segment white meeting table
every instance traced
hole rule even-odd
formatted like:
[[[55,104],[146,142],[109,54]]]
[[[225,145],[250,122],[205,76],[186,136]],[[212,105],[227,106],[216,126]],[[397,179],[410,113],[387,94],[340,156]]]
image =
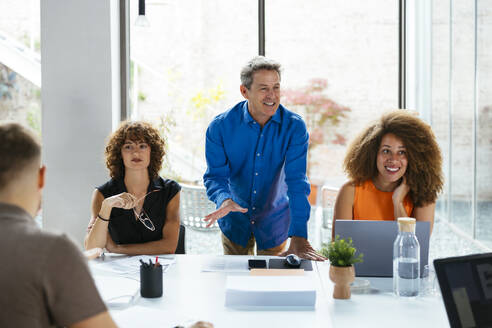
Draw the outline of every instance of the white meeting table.
[[[248,273],[202,272],[202,263],[216,259],[216,256],[200,255],[176,255],[176,261],[163,276],[163,298],[150,299],[137,297],[130,305],[122,309],[114,309],[110,307],[110,313],[120,327],[173,327],[178,324],[187,325],[198,320],[211,321],[216,328],[267,327],[285,328],[290,327],[410,327],[429,327],[436,328],[449,326],[443,302],[441,296],[425,296],[407,299],[397,297],[392,294],[392,278],[367,278],[372,286],[366,293],[353,293],[350,300],[336,300],[332,298],[333,285],[328,277],[329,263],[313,262],[313,270],[305,273],[312,276],[317,289],[316,308],[310,311],[304,310],[239,310],[225,307],[225,285],[227,275],[248,275]],[[103,272],[90,265],[96,281],[100,278],[111,279],[107,272]],[[239,257],[225,256],[226,260]],[[245,262],[252,256],[243,256]],[[135,284],[137,282],[127,279]]]

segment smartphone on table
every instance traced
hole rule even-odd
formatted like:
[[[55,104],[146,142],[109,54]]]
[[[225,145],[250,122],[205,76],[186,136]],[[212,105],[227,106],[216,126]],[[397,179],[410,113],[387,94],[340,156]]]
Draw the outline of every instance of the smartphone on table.
[[[248,262],[248,266],[251,271],[251,269],[255,269],[266,268],[267,267],[266,260],[264,259],[249,259]]]

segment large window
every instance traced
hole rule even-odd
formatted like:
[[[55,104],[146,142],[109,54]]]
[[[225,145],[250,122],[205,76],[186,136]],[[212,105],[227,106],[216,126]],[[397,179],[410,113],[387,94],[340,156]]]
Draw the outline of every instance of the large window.
[[[148,2],[146,9],[149,26],[145,27],[135,26],[138,10],[138,1],[131,1],[130,11],[131,77],[132,82],[131,101],[131,118],[152,120],[161,127],[168,140],[168,165],[165,173],[178,180],[190,183],[200,183],[205,170],[204,143],[205,130],[213,117],[229,108],[242,99],[239,90],[239,68],[258,52],[257,3],[248,0],[236,1],[214,1],[184,1]]]
[[[14,121],[30,127],[39,135],[41,135],[41,73],[40,50],[40,0],[1,0],[0,5],[0,121]],[[37,216],[36,221],[41,226],[41,216]]]
[[[341,165],[347,142],[369,121],[384,111],[396,108],[398,101],[398,8],[396,2],[389,0],[368,4],[364,1],[347,3],[343,1],[312,1],[308,5],[293,1],[273,1],[266,1],[265,12],[266,55],[279,61],[283,66],[282,86],[283,90],[282,103],[304,116],[311,134],[309,173],[311,181],[319,185],[327,183],[337,187],[344,181]],[[239,70],[249,59],[258,54],[258,4],[251,1],[187,1],[147,2],[146,11],[150,26],[144,27],[135,26],[138,10],[138,1],[132,1],[130,9],[131,79],[131,117],[152,120],[166,128],[170,149],[169,154],[170,174],[181,180],[200,183],[205,168],[204,157],[204,131],[213,116],[229,108],[242,99],[239,90]],[[317,97],[325,100],[319,107],[305,102]],[[300,92],[303,97],[300,104],[295,96]]]
[[[346,144],[366,125],[385,111],[397,108],[398,100],[398,2],[393,0],[365,1],[314,1],[306,2],[291,0],[267,0],[266,5],[266,55],[279,60],[284,68],[282,87],[284,91],[282,102],[292,109],[299,112],[307,123],[310,134],[309,161],[309,177],[312,183],[320,185],[326,184],[336,187],[341,186],[345,179],[341,165],[345,154]]]
[[[370,1],[322,1],[266,0],[265,5],[265,56],[278,60],[283,65],[282,86],[282,104],[302,115],[307,123],[310,134],[308,173],[312,184],[337,189],[346,179],[341,166],[348,142],[369,122],[385,111],[398,107],[399,28],[398,1],[386,0]],[[259,10],[257,1],[147,1],[146,12],[150,27],[135,26],[138,10],[138,1],[130,1],[131,118],[152,120],[161,127],[168,140],[168,161],[164,174],[181,182],[200,184],[206,167],[204,157],[204,132],[212,118],[242,100],[239,91],[239,71],[243,64],[259,52]],[[471,2],[459,0],[432,1],[430,6],[424,1],[419,2],[426,12],[426,36],[431,44],[416,49],[420,52],[432,53],[425,67],[417,63],[421,80],[409,86],[411,93],[427,97],[416,101],[417,110],[431,123],[442,150],[445,186],[437,204],[432,257],[484,250],[481,246],[462,248],[463,236],[475,241],[492,241],[490,212],[492,204],[491,174],[488,166],[492,159],[492,139],[491,46],[486,37],[491,34],[490,12],[484,1]],[[416,28],[407,42],[418,42],[421,35]],[[407,21],[407,28],[414,28],[415,21]]]
[[[485,1],[472,2],[459,0],[452,1],[434,1],[432,10],[433,14],[432,25],[432,49],[433,53],[432,64],[433,79],[432,88],[432,125],[440,144],[444,157],[444,170],[446,177],[445,189],[438,203],[438,215],[448,219],[452,228],[492,248],[492,223],[490,213],[492,206],[492,190],[490,164],[492,160],[492,92],[491,45],[488,41],[492,30],[491,13]],[[443,255],[454,255],[471,251],[468,247],[445,249]]]
[[[341,167],[346,145],[364,125],[384,111],[397,108],[398,101],[398,3],[391,0],[380,0],[376,2],[312,1],[308,3],[268,0],[265,4],[265,55],[282,63],[283,68],[282,81],[282,103],[303,116],[308,125],[310,138],[308,174],[315,190],[317,186],[327,185],[337,188],[346,180]],[[204,158],[204,134],[209,123],[215,115],[228,109],[242,99],[239,90],[239,71],[248,60],[259,53],[259,4],[255,1],[147,1],[146,16],[150,26],[135,26],[138,12],[138,1],[130,1],[130,42],[131,118],[150,120],[160,126],[168,141],[168,162],[163,174],[184,183],[201,184],[206,165]],[[327,231],[319,238],[317,221],[313,218],[310,222],[310,237],[315,244],[329,235]],[[195,248],[196,239],[188,246]]]
[[[40,54],[40,0],[1,0],[0,5],[0,120],[13,120],[29,126],[41,134],[41,102],[40,95],[41,77]]]
[[[477,81],[476,86],[476,113],[477,118],[476,127],[476,191],[477,195],[476,200],[476,237],[480,240],[484,240],[492,249],[492,171],[490,168],[492,161],[492,42],[489,41],[492,34],[492,13],[490,9],[490,2],[482,0],[478,0],[476,9],[477,13],[476,18],[476,57],[477,61],[476,70],[476,77]]]

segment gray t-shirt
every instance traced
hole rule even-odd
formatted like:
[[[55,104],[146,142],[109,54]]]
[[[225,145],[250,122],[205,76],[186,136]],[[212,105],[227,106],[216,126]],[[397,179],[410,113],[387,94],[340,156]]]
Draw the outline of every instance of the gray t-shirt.
[[[67,326],[106,311],[106,307],[100,297],[90,273],[86,260],[78,248],[66,235],[52,233],[40,230],[28,213],[16,206],[0,203],[0,327],[27,327],[31,328],[40,327]]]

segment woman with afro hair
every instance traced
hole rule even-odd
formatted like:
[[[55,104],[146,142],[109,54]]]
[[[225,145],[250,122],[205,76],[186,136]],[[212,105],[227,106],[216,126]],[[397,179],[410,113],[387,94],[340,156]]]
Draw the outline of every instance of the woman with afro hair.
[[[379,120],[370,125],[358,135],[349,147],[344,162],[344,169],[350,180],[342,186],[338,194],[334,210],[334,220],[394,220],[399,217],[414,217],[418,221],[429,221],[432,230],[436,200],[443,186],[442,165],[442,159],[440,150],[430,126],[414,115],[405,110],[396,110],[383,115]]]
[[[106,248],[109,252],[134,255],[141,254],[159,254],[174,253],[177,247],[180,224],[179,214],[180,188],[179,184],[174,181],[162,178],[158,175],[165,154],[164,149],[164,141],[157,130],[149,124],[144,122],[125,122],[111,135],[105,150],[106,163],[111,179],[94,190],[91,205],[92,216],[85,240],[85,249],[98,248]]]

